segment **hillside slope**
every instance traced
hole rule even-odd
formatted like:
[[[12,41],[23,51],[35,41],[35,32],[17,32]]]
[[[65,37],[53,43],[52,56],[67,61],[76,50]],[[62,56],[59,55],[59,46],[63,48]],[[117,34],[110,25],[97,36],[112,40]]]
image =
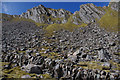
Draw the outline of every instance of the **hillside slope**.
[[[117,3],[110,3],[110,5],[106,7],[97,7],[92,4],[85,4],[80,6],[80,10],[73,14],[68,11],[61,9],[56,10],[54,9],[46,8],[42,5],[35,7],[20,15],[11,15],[3,14],[2,21],[3,21],[2,26],[2,54],[0,54],[0,58],[2,66],[0,69],[3,74],[0,74],[2,79],[9,78],[35,78],[45,80],[47,79],[52,80],[119,80],[120,76],[120,60],[119,33],[117,28],[119,12]]]
[[[57,9],[59,10],[44,7],[43,5],[40,5],[31,9],[27,10],[27,12],[23,13],[20,15],[11,15],[5,16],[8,14],[3,14],[3,21],[11,21],[9,20],[14,21],[27,21],[32,22],[39,26],[48,26],[48,25],[50,26],[45,30],[50,29],[49,27],[51,26],[52,26],[51,29],[52,31],[56,29],[58,30],[61,29],[66,29],[71,30],[75,28],[83,26],[87,26],[87,24],[94,23],[98,23],[100,27],[102,27],[110,31],[118,31],[118,18],[120,18],[118,15],[119,10],[118,7],[118,3],[112,2],[110,2],[109,6],[99,7],[98,7],[91,3],[82,5],[80,6],[80,10],[73,13],[73,14],[70,12],[66,10],[62,9]],[[59,26],[56,24],[60,24]],[[50,25],[50,24],[52,24],[54,25]],[[58,27],[61,26],[63,27]]]

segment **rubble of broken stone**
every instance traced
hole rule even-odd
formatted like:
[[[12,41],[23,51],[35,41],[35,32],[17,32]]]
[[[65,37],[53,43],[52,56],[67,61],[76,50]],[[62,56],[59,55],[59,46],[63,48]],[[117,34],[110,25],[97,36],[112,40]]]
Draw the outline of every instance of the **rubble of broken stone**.
[[[2,34],[2,52],[1,56],[2,58],[2,62],[9,62],[9,64],[4,66],[2,70],[7,69],[9,70],[13,67],[21,66],[21,70],[28,72],[26,73],[34,74],[32,73],[39,74],[48,74],[52,77],[58,79],[82,80],[107,79],[105,80],[114,79],[119,80],[120,78],[120,70],[115,70],[116,66],[113,65],[109,62],[110,60],[118,64],[120,64],[120,55],[116,55],[115,53],[118,53],[119,47],[119,43],[118,34],[113,32],[109,32],[101,28],[96,24],[91,24],[85,27],[81,27],[77,29],[75,29],[71,32],[67,30],[54,31],[52,36],[45,36],[44,34],[46,33],[42,27],[38,27],[34,24],[30,22],[25,22],[20,21],[22,22],[5,22],[3,23]],[[89,62],[91,61],[100,62],[104,63],[100,66],[108,66],[103,68],[103,70],[98,69],[94,69],[84,68],[81,66],[89,66],[84,64],[79,64],[79,62]],[[54,53],[58,56],[54,56],[50,57],[45,54],[53,55],[49,53]],[[25,75],[20,78],[32,78],[28,75]],[[109,72],[104,71],[109,69]],[[12,64],[16,64],[15,65],[11,67]]]

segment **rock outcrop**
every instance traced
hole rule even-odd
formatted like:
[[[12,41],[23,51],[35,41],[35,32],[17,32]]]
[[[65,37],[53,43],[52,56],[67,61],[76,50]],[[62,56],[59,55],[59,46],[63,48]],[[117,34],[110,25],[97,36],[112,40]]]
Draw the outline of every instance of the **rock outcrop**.
[[[55,23],[66,23],[69,17],[72,13],[64,9],[57,9],[59,10],[44,7],[43,5],[40,5],[31,9],[27,10],[27,12],[20,15],[20,17],[31,19],[35,21],[35,22],[44,23],[52,24]]]
[[[97,20],[95,19],[100,19],[103,14],[104,16],[105,11],[101,8],[103,7],[99,8],[93,4],[91,3],[89,4],[84,4],[80,6],[80,10],[74,13],[73,16],[73,21],[74,19],[73,23],[78,24],[82,22],[87,23],[95,22]]]
[[[108,6],[100,7],[95,6],[93,3],[86,4],[80,5],[80,10],[75,12],[72,14],[71,12],[64,9],[57,9],[47,8],[42,5],[36,6],[38,7],[33,7],[33,8],[28,10],[24,13],[23,13],[20,15],[13,15],[13,17],[17,17],[22,18],[31,19],[35,21],[35,22],[48,24],[52,24],[57,23],[57,24],[66,23],[68,22],[68,20],[77,25],[81,25],[79,24],[84,23],[88,24],[94,22],[95,22],[101,18],[106,12],[106,9],[109,8],[114,9],[112,10],[118,11],[119,9],[118,10],[119,6],[118,8],[119,4],[116,2],[110,2],[110,4]]]
[[[80,6],[80,11],[77,11],[73,14],[70,12],[66,10],[62,9],[57,9],[59,10],[44,7],[43,5],[40,5],[31,9],[27,10],[27,12],[20,15],[20,17],[31,19],[35,21],[35,22],[46,23],[51,24],[56,23],[60,23],[58,24],[62,23],[66,23],[70,17],[71,16],[73,15],[73,22],[74,24],[78,24],[83,22],[84,23],[88,23],[95,22],[96,19],[100,19],[100,17],[106,12],[101,8],[99,9],[98,7],[91,3],[92,4],[84,4]]]

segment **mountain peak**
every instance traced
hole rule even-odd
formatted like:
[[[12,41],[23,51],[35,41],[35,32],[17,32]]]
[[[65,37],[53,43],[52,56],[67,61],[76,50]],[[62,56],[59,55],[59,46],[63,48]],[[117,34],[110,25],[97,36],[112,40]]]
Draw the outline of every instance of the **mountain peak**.
[[[45,7],[41,4],[38,6],[43,7]]]
[[[80,10],[74,13],[73,17],[74,19],[73,18],[73,23],[78,24],[82,22],[84,23],[88,23],[87,24],[92,22],[96,22],[96,19],[100,19],[102,15],[104,15],[105,12],[101,6],[101,9],[100,9],[92,3],[90,3],[86,4],[80,5]]]
[[[63,23],[67,22],[67,18],[68,19],[71,14],[72,16],[72,13],[71,12],[64,9],[58,9],[58,10],[50,8],[47,8],[42,5],[40,5],[31,9],[27,10],[28,11],[20,15],[20,17],[31,19],[35,21],[35,22],[44,23],[52,24],[55,23]],[[61,18],[59,20],[56,18]]]
[[[40,5],[31,9],[30,9],[26,12],[20,15],[20,17],[34,20],[35,22],[44,23],[51,24],[58,23],[56,24],[66,23],[68,20],[69,19],[71,19],[71,20],[68,21],[70,21],[75,24],[80,25],[78,24],[84,23],[88,24],[92,22],[96,22],[96,18],[98,21],[105,13],[105,9],[107,8],[103,7],[98,7],[93,4],[93,3],[90,3],[86,4],[80,5],[80,10],[75,12],[72,14],[71,12],[64,9],[57,9],[47,8],[40,4]],[[111,9],[117,10],[116,9],[117,5],[113,4],[112,6],[111,4]],[[72,19],[70,17],[71,15],[72,17]]]

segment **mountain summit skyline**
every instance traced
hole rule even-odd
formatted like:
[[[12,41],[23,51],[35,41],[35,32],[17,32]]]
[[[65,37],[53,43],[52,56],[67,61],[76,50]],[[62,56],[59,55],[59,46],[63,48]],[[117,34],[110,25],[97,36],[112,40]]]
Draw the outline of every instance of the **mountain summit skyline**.
[[[97,6],[103,7],[104,6],[108,6],[109,2],[101,2],[103,3],[97,2],[9,2],[11,3],[7,2],[2,2],[2,12],[0,12],[1,13],[9,14],[10,15],[18,15],[22,14],[22,13],[27,11],[27,10],[40,5],[43,5],[48,8],[59,9],[64,9],[69,11],[73,13],[76,11],[77,11],[81,8],[79,6],[83,4],[92,3]]]

